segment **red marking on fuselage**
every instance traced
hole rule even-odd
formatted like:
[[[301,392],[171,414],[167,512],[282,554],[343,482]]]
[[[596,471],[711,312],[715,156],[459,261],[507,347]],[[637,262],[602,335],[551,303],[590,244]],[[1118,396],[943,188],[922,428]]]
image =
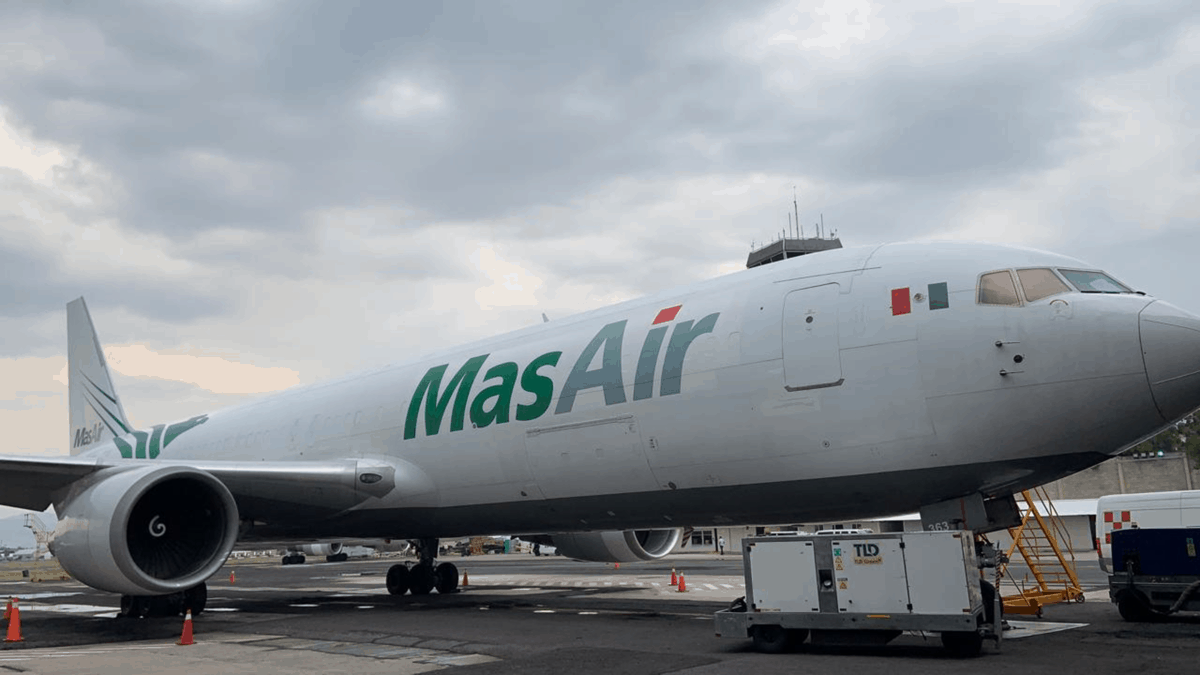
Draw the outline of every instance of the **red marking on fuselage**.
[[[683,305],[676,305],[676,306],[664,309],[659,312],[652,323],[654,325],[671,321],[675,318]]]

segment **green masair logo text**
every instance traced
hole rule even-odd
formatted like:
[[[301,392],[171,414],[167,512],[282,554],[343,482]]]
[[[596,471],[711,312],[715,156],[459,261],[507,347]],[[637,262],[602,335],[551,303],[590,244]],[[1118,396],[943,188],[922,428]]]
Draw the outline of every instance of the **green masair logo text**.
[[[469,358],[442,387],[449,363],[429,368],[418,384],[407,410],[404,434],[406,440],[416,438],[419,417],[423,407],[425,435],[434,436],[440,432],[448,407],[450,411],[450,432],[463,430],[468,414],[471,424],[478,428],[510,422],[512,416],[512,397],[518,381],[523,391],[533,395],[533,403],[516,405],[515,420],[532,421],[546,413],[555,397],[555,382],[545,372],[558,366],[563,351],[552,351],[534,358],[521,369],[516,362],[504,362],[491,367],[483,375],[483,388],[471,399],[472,388],[489,355],[485,354]],[[563,414],[572,411],[578,392],[602,387],[606,405],[626,403],[626,396],[622,374],[622,348],[627,320],[607,324],[599,330],[579,356],[564,383],[553,414]],[[712,333],[720,313],[712,313],[695,322],[690,320],[675,323],[666,350],[659,382],[659,396],[680,394],[684,358],[692,342],[701,335]],[[669,325],[652,327],[644,340],[635,370],[633,401],[650,398],[653,394],[658,359]],[[598,353],[602,354],[599,368],[588,369]]]
[[[170,425],[156,425],[149,431],[134,430],[130,433],[134,438],[132,444],[128,438],[114,438],[115,443],[122,457],[127,459],[134,458],[142,459],[146,458],[155,459],[159,454],[161,449],[165,449],[174,439],[184,432],[207,421],[208,415],[199,415],[188,420]]]

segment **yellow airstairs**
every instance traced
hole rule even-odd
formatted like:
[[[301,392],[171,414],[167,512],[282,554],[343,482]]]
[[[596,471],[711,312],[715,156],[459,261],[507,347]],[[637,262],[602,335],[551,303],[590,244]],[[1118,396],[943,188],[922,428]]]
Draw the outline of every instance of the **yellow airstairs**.
[[[1008,562],[1001,567],[1000,577],[1009,579],[1015,588],[1016,594],[1002,595],[1003,611],[1009,614],[1041,616],[1044,605],[1071,601],[1084,602],[1084,597],[1076,572],[1075,559],[1069,534],[1062,525],[1051,500],[1043,487],[1021,492],[1026,505],[1020,526],[1008,529],[1012,542],[1006,553],[1006,559],[1013,561],[1015,552],[1029,569],[1020,582],[1008,575]]]

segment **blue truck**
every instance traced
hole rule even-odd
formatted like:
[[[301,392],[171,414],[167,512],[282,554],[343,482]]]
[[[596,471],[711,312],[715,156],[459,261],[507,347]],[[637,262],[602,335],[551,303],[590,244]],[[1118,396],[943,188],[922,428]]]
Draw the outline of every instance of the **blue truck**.
[[[1114,530],[1111,537],[1112,555],[1112,572],[1109,578],[1110,599],[1116,604],[1121,615],[1127,621],[1150,621],[1182,611],[1200,611],[1200,557],[1197,550],[1200,543],[1200,528],[1135,529]]]

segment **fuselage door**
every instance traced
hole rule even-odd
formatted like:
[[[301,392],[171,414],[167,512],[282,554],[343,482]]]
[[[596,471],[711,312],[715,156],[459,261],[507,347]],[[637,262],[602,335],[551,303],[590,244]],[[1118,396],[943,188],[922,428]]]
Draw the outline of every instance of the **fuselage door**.
[[[840,385],[843,381],[839,352],[838,305],[839,286],[836,282],[793,291],[785,295],[783,325],[783,354],[785,389],[794,391]]]

